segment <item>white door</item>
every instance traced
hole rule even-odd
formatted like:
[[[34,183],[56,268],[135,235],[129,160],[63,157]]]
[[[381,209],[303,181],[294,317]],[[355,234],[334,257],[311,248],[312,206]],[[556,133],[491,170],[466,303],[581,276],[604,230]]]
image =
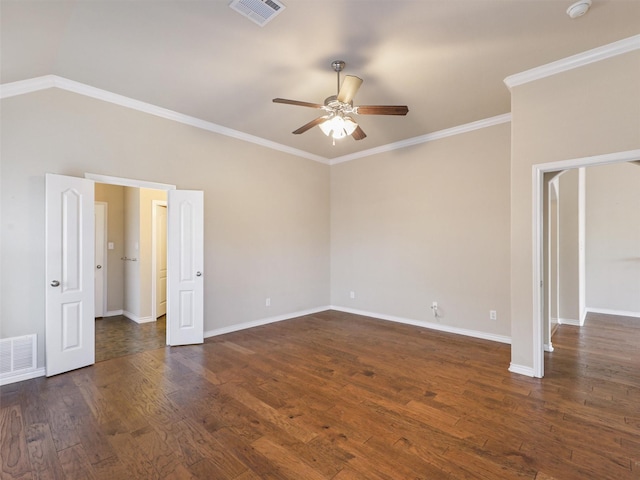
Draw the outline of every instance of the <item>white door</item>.
[[[46,375],[50,376],[89,365],[95,362],[94,332],[95,328],[94,311],[94,181],[86,179],[47,174],[45,179],[46,201],[45,214],[46,270],[46,304],[45,319]]]
[[[106,269],[107,254],[106,249],[107,227],[107,204],[104,202],[95,202],[95,251],[94,274],[95,310],[94,315],[96,318],[103,317],[106,310],[105,306],[106,292]]]
[[[156,318],[166,314],[167,292],[167,209],[166,204],[163,205],[158,203],[154,205],[155,211],[155,238],[156,286]]]
[[[203,343],[203,191],[195,191],[169,190],[168,195],[168,203],[167,248],[168,252],[167,301],[168,318],[167,335],[167,344],[172,346],[190,344]]]

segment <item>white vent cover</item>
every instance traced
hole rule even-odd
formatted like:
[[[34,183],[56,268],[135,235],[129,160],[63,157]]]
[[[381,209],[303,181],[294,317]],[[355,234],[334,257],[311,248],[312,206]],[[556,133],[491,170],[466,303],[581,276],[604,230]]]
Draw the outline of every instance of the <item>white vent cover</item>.
[[[8,338],[0,340],[0,378],[22,373],[28,370],[34,370],[36,367],[36,359],[37,355],[36,344],[37,335],[34,334],[17,337]]]
[[[285,5],[278,1],[274,0],[232,0],[229,7],[246,17],[258,25],[263,26],[271,20],[285,9]]]

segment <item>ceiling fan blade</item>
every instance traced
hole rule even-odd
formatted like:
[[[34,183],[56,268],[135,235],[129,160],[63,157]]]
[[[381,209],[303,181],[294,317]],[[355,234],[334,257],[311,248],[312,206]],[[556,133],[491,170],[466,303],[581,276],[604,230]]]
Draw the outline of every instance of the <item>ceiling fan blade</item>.
[[[337,96],[337,100],[344,103],[350,103],[353,99],[363,81],[363,80],[356,76],[346,75],[344,79],[341,87]]]
[[[296,134],[300,134],[304,133],[309,130],[315,126],[325,122],[328,118],[327,116],[322,116],[311,121],[296,130],[291,133]]]
[[[356,140],[360,140],[364,139],[367,135],[366,134],[361,128],[359,125],[357,127],[351,135]]]
[[[355,113],[359,114],[368,115],[406,115],[409,111],[407,106],[402,106],[398,105],[394,106],[378,105],[370,105],[368,106],[359,106],[355,108]]]
[[[272,101],[275,103],[279,103],[292,105],[308,107],[315,108],[321,108],[324,106],[323,105],[315,103],[306,102],[279,98],[274,98]]]

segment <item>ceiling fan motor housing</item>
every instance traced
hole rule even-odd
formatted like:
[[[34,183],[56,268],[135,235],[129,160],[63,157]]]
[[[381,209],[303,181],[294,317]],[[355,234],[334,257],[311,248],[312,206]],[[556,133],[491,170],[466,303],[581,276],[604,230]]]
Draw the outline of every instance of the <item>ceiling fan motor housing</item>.
[[[334,71],[339,72],[343,70],[346,64],[344,61],[340,60],[334,60],[331,65],[334,70]]]

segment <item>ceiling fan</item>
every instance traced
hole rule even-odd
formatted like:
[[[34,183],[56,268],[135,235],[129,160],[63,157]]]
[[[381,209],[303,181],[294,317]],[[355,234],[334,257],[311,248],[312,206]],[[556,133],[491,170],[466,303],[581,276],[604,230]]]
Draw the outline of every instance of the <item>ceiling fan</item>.
[[[353,106],[353,99],[363,81],[356,76],[346,75],[342,84],[340,84],[340,72],[345,68],[345,61],[335,60],[331,65],[337,76],[338,93],[325,99],[324,104],[320,104],[280,98],[274,98],[273,102],[314,108],[324,110],[325,114],[313,120],[292,132],[294,134],[301,134],[318,125],[326,136],[331,136],[335,140],[350,135],[356,140],[363,140],[367,136],[362,129],[355,121],[351,115],[355,114],[366,115],[406,115],[409,108],[405,105],[400,106],[382,105]]]

